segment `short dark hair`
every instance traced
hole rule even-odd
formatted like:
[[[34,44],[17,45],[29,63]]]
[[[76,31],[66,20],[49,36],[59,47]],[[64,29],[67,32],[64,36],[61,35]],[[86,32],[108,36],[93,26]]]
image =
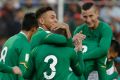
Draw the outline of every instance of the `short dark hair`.
[[[118,41],[114,40],[112,40],[111,45],[112,48],[114,52],[118,52],[119,54],[120,50],[120,45]]]
[[[34,13],[28,13],[26,14],[25,14],[22,24],[22,28],[20,29],[27,31],[29,31],[32,27],[36,27],[37,29],[38,25],[38,24]]]
[[[87,10],[94,6],[95,4],[92,2],[87,2],[83,4],[82,7],[83,10]]]
[[[43,14],[48,11],[53,11],[53,9],[49,6],[45,7],[43,7],[37,10],[36,13],[36,17],[37,19]]]

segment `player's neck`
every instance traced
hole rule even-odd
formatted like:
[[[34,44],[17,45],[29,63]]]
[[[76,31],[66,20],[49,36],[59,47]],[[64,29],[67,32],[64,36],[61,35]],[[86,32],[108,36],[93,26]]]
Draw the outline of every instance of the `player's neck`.
[[[21,31],[24,36],[25,34],[25,36],[28,40],[29,42],[31,37],[31,32],[29,31],[22,31],[24,30]]]
[[[95,29],[99,26],[99,22],[101,21],[97,20],[95,25],[93,25],[95,26],[90,29]]]
[[[49,31],[49,29],[44,25],[42,25],[42,27],[44,30]]]
[[[95,26],[94,30],[95,29],[97,28],[99,24],[99,20],[97,20]]]

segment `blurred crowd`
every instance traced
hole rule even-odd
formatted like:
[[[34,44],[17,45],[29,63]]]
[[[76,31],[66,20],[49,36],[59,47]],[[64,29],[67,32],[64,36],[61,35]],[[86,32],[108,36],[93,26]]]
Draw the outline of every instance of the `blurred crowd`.
[[[2,46],[5,41],[10,37],[19,32],[20,30],[21,23],[23,19],[25,13],[31,12],[35,12],[39,7],[44,6],[48,6],[48,5],[52,6],[55,10],[57,13],[58,4],[58,0],[0,0],[0,52],[2,47]],[[64,22],[68,23],[70,28],[72,35],[76,27],[83,23],[82,19],[81,18],[81,11],[80,7],[83,3],[84,2],[92,1],[95,2],[98,7],[99,13],[99,19],[108,23],[111,27],[113,31],[114,36],[113,36],[120,44],[120,0],[64,0]],[[118,59],[119,64],[120,63],[120,59]],[[117,64],[117,66],[120,66],[120,65]]]

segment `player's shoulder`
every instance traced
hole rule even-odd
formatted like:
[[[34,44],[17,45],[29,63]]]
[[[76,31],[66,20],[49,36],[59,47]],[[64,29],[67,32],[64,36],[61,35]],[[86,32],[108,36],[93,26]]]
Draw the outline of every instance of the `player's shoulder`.
[[[42,44],[40,45],[39,45],[32,49],[32,51],[42,51],[40,50],[45,49],[51,46],[46,44]]]
[[[82,24],[76,27],[78,28],[75,29],[81,29],[87,26],[85,23],[83,24]]]
[[[18,39],[18,34],[17,34],[15,35],[14,35],[7,39],[6,43],[16,42]]]
[[[27,36],[22,35],[24,34],[19,33],[15,35],[15,42],[14,40],[15,44],[19,45],[17,46],[22,46],[27,47],[25,46],[29,47],[30,45],[27,38],[25,37]]]
[[[103,32],[103,36],[105,32],[105,34],[108,33],[112,35],[112,29],[109,24],[105,23],[107,22],[100,21],[100,25],[99,30],[102,34]]]
[[[35,47],[32,49],[32,53],[35,53],[40,52],[44,50],[46,50],[50,48],[51,48],[51,46],[46,44],[42,44],[40,45],[39,45]]]
[[[72,54],[73,56],[73,53],[76,53],[74,49],[75,48],[69,47],[65,47],[66,51],[67,49],[68,54]]]
[[[100,22],[101,27],[102,25],[102,29],[109,28],[107,29],[111,29],[110,25],[108,23],[101,21]]]
[[[75,35],[77,33],[84,29],[87,25],[84,23],[84,24],[79,25],[81,26],[77,26],[74,32]]]
[[[35,34],[33,34],[32,38],[36,36],[39,37],[37,36],[45,35],[51,33],[50,31],[46,31],[43,29],[38,29]]]

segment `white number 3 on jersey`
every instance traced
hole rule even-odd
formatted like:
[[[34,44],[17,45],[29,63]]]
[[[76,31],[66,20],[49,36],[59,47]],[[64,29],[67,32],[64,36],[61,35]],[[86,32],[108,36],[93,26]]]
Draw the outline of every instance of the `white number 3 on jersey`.
[[[51,55],[47,56],[44,60],[44,62],[48,63],[51,58],[53,61],[50,65],[50,67],[52,71],[50,75],[47,75],[47,72],[44,72],[44,77],[47,79],[51,79],[55,76],[56,72],[56,71],[55,67],[57,63],[57,59],[54,55]]]

